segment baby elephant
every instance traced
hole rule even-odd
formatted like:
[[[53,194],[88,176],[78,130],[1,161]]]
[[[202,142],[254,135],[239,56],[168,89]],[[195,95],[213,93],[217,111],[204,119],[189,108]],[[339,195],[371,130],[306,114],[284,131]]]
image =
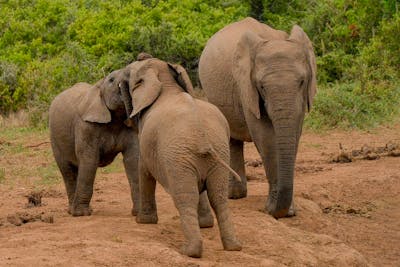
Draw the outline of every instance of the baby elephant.
[[[215,106],[204,101],[194,99],[188,92],[192,92],[193,88],[186,72],[181,66],[169,64],[156,58],[145,58],[126,67],[126,76],[120,84],[123,95],[129,95],[130,99],[126,100],[127,110],[132,110],[129,118],[137,118],[139,127],[139,145],[140,149],[139,168],[140,209],[136,218],[137,223],[158,223],[155,196],[156,179],[172,197],[175,205],[179,212],[184,234],[187,242],[183,248],[183,253],[191,257],[201,257],[202,251],[202,242],[199,224],[198,213],[199,201],[207,201],[207,198],[200,198],[198,194],[207,189],[208,198],[216,215],[220,230],[221,239],[225,250],[241,250],[241,245],[235,235],[230,212],[228,206],[228,183],[229,171],[234,171],[225,163],[229,161],[229,126],[223,115]]]
[[[120,72],[116,70],[94,85],[79,83],[59,94],[52,102],[49,113],[49,120],[50,136],[53,153],[64,180],[69,202],[69,212],[74,216],[86,216],[91,214],[90,202],[93,192],[93,184],[97,168],[110,164],[118,153],[122,153],[125,168],[131,188],[131,195],[134,205],[132,212],[135,216],[138,208],[138,178],[138,143],[136,130],[126,126],[124,122],[127,118],[125,108],[116,79]]]

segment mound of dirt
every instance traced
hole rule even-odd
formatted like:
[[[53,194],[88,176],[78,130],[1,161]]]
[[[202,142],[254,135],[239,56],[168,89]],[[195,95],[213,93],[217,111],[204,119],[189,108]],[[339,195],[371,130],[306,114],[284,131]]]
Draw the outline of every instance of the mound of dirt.
[[[339,152],[336,154],[332,154],[329,161],[335,163],[345,163],[352,162],[356,160],[374,160],[378,159],[382,157],[400,157],[400,144],[390,141],[385,146],[381,146],[375,147],[364,144],[361,149],[357,149],[351,150],[345,149],[341,143],[339,143]]]
[[[36,214],[24,212],[18,212],[14,214],[12,214],[7,216],[7,222],[11,224],[16,226],[20,226],[27,223],[39,221],[47,223],[54,223],[54,219],[53,215],[50,215],[43,212],[43,213]]]

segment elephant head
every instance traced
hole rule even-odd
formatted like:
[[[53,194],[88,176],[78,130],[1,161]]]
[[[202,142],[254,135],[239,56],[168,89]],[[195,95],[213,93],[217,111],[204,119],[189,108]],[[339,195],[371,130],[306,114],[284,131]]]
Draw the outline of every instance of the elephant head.
[[[112,118],[112,113],[119,114],[125,114],[124,109],[124,102],[122,101],[121,92],[118,86],[118,77],[122,74],[120,69],[112,72],[106,77],[102,79],[92,86],[84,96],[81,102],[79,103],[78,108],[79,113],[83,120],[90,122],[103,123],[109,123]]]
[[[271,151],[275,156],[278,163],[275,172],[277,178],[275,191],[271,192],[272,196],[267,206],[268,211],[275,217],[282,217],[287,215],[293,196],[293,181],[295,160],[305,112],[311,108],[316,90],[316,62],[311,42],[303,30],[298,26],[294,26],[289,37],[284,40],[270,40],[264,39],[251,32],[246,32],[239,41],[235,51],[233,69],[233,76],[240,89],[240,96],[243,107],[250,115],[260,120],[265,120],[272,124],[274,132],[275,146],[276,151]]]
[[[125,68],[122,78],[119,82],[122,97],[126,110],[128,116],[132,119],[141,111],[149,106],[157,99],[160,94],[164,83],[172,82],[179,85],[182,89],[192,95],[195,93],[189,77],[185,69],[181,66],[177,64],[166,63],[145,53],[140,53],[137,58],[138,61],[133,62]]]

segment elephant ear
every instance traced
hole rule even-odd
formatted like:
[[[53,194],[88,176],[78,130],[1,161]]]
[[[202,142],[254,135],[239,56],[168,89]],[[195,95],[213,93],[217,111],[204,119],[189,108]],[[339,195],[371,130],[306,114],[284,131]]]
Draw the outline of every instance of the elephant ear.
[[[304,48],[306,53],[309,66],[311,71],[307,87],[307,100],[308,112],[311,109],[313,102],[314,97],[317,91],[317,84],[316,73],[317,69],[316,64],[316,60],[312,43],[305,32],[304,32],[302,28],[296,25],[292,28],[289,40],[302,44]]]
[[[89,89],[83,97],[78,106],[78,112],[81,117],[84,121],[90,122],[101,123],[109,123],[111,120],[111,114],[104,101],[102,97],[101,88],[104,78],[98,82]]]
[[[138,70],[135,75],[134,70],[131,71],[129,86],[131,93],[133,110],[129,117],[132,118],[145,108],[150,106],[157,99],[161,92],[162,84],[158,78],[158,73],[154,69],[150,68],[146,68],[142,67],[144,68]]]
[[[177,64],[168,63],[169,68],[171,73],[179,85],[188,93],[193,96],[194,95],[194,91],[193,86],[190,79],[188,74],[185,69],[181,65]]]
[[[258,119],[260,119],[259,98],[259,94],[255,86],[253,86],[251,75],[254,64],[255,56],[258,45],[265,41],[265,40],[259,37],[255,34],[251,32],[245,32],[241,37],[238,43],[234,52],[233,63],[233,76],[237,84],[240,89],[241,95],[241,100],[244,108],[249,109],[254,116]]]

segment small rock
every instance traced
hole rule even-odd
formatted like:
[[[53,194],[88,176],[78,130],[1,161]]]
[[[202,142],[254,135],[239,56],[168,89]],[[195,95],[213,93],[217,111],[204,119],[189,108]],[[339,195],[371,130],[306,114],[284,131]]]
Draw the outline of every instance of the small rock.
[[[398,147],[398,145],[392,142],[388,142],[390,143],[386,144],[386,147],[388,151],[393,151],[397,149]]]
[[[11,224],[15,225],[16,226],[21,226],[23,223],[20,217],[16,215],[11,215],[7,216],[7,221]]]
[[[246,163],[247,166],[256,167],[258,167],[262,165],[263,164],[261,160],[259,159],[255,159],[257,160],[248,160]]]
[[[381,157],[377,154],[373,152],[371,152],[367,154],[364,158],[368,160],[375,160],[380,158]]]
[[[54,216],[52,215],[47,215],[45,214],[41,216],[41,221],[46,223],[50,223],[53,224],[54,222]]]
[[[360,213],[358,211],[353,208],[348,208],[346,211],[347,214],[355,214]]]
[[[31,192],[30,194],[26,196],[28,198],[28,202],[27,206],[28,208],[40,206],[42,205],[42,200],[41,202],[42,196],[42,192]]]
[[[400,150],[394,150],[390,151],[388,155],[392,157],[400,157]]]
[[[368,154],[375,151],[374,150],[372,147],[371,147],[365,144],[361,149],[361,150],[364,155]]]
[[[353,161],[351,155],[348,153],[342,151],[339,155],[333,157],[331,161],[337,163],[348,163]]]

